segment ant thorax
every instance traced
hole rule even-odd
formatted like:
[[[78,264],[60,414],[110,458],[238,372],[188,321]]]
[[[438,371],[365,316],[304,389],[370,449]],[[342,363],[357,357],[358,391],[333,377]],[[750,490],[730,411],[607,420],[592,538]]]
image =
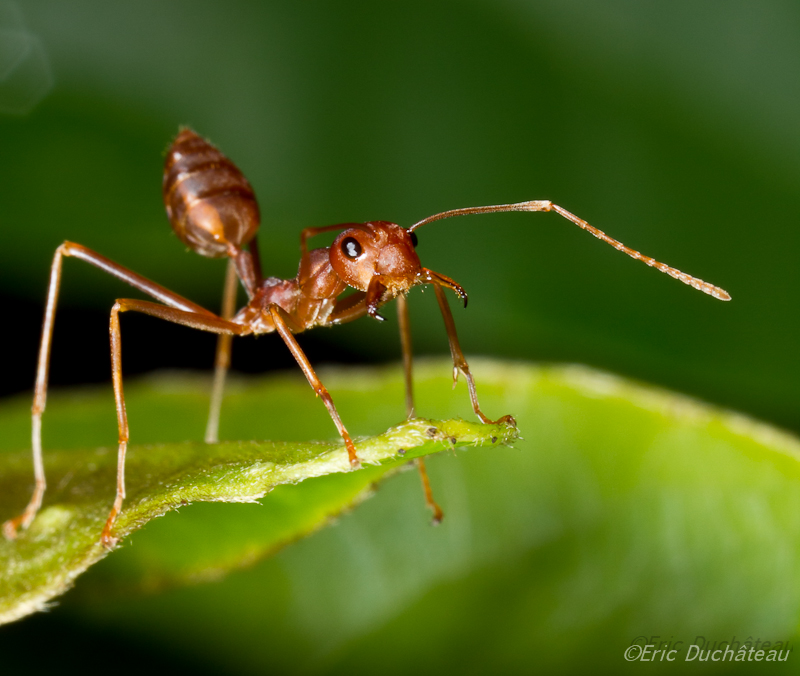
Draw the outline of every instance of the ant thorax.
[[[269,311],[270,306],[278,306],[290,317],[304,316],[303,326],[290,324],[294,333],[325,324],[336,304],[336,298],[348,288],[331,267],[327,248],[311,250],[308,255],[301,263],[296,278],[287,280],[275,277],[264,278],[252,300],[236,315],[233,321],[248,326],[253,334],[268,333],[275,331],[275,326]]]

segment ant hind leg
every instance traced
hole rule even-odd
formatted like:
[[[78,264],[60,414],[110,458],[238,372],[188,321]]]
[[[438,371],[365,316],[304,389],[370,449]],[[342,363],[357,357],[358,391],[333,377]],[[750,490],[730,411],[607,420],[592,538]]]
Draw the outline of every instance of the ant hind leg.
[[[215,362],[215,366],[209,412],[205,436],[205,443],[215,443],[219,441],[219,425],[221,408],[226,377],[231,361],[232,334],[218,334]],[[238,283],[238,279],[234,262],[229,259],[226,272],[224,287],[221,318],[229,320],[233,317],[235,310],[236,294]]]

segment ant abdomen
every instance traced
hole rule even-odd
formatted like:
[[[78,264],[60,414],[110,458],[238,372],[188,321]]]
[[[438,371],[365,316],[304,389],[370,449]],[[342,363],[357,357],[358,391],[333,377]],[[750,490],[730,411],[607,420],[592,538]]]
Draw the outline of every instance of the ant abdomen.
[[[165,163],[162,190],[168,217],[172,227],[181,240],[193,250],[202,255],[215,258],[228,256],[245,246],[256,234],[260,221],[259,210],[252,187],[238,168],[214,146],[190,129],[183,128],[168,149]]]

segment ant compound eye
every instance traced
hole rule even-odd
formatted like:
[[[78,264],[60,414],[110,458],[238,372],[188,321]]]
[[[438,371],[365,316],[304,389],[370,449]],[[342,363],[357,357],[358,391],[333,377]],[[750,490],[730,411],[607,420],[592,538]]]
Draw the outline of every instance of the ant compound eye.
[[[362,255],[363,251],[362,247],[356,239],[352,237],[346,237],[341,244],[341,249],[345,256],[354,260],[358,258]]]
[[[418,240],[417,236],[415,232],[411,232],[410,234],[410,238],[415,249],[417,248],[418,244]]]

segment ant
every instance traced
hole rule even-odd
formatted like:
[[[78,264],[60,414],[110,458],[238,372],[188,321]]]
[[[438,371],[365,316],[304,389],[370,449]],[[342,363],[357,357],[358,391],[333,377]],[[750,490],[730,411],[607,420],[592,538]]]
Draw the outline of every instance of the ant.
[[[321,398],[344,442],[352,469],[360,467],[356,448],[328,393],[293,335],[312,328],[347,323],[365,315],[383,321],[378,309],[393,299],[397,300],[408,416],[413,418],[412,353],[406,294],[414,286],[432,284],[444,321],[453,363],[454,382],[460,373],[466,378],[472,408],[482,423],[493,423],[480,409],[474,379],[461,349],[444,289],[450,289],[467,305],[467,293],[454,280],[423,267],[416,252],[418,227],[455,216],[514,211],[541,212],[553,211],[622,252],[720,300],[731,300],[726,291],[632,250],[556,204],[545,200],[450,210],[430,216],[406,228],[384,220],[307,228],[300,235],[301,256],[297,277],[287,280],[262,275],[256,236],[261,218],[253,189],[239,169],[212,144],[188,128],[182,128],[166,153],[162,192],[171,228],[186,245],[203,256],[229,259],[221,315],[217,315],[80,244],[67,241],[57,248],[52,264],[39,354],[32,412],[32,445],[35,486],[30,502],[22,514],[4,523],[2,532],[10,539],[30,525],[41,505],[46,484],[42,459],[41,419],[46,403],[50,351],[63,257],[75,257],[97,267],[160,302],[118,298],[110,313],[112,375],[119,432],[116,496],[100,539],[108,548],[118,542],[111,532],[125,497],[125,458],[129,435],[122,381],[120,313],[130,310],[219,335],[206,442],[216,442],[225,375],[230,363],[232,337],[277,332],[293,355],[316,394]],[[417,459],[428,506],[432,509],[435,523],[442,519],[442,511],[433,499],[423,460]],[[308,250],[307,240],[319,233],[342,230],[330,247]],[[234,315],[237,277],[246,291],[248,303]],[[496,421],[514,425],[511,415]],[[356,290],[348,296],[338,298],[350,287]]]

